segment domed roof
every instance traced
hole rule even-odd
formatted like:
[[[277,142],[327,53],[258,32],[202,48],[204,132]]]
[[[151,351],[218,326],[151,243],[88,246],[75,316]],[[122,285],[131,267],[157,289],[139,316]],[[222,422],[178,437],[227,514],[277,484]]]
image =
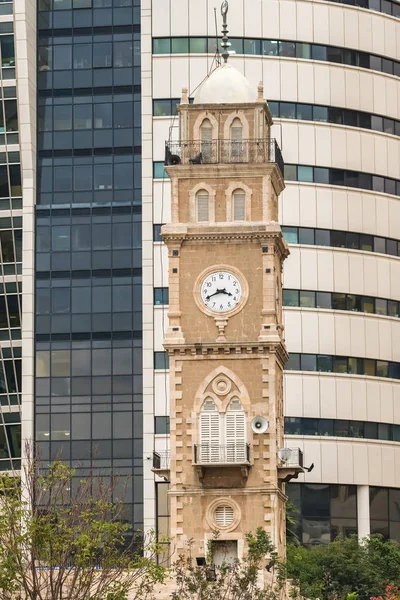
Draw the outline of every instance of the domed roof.
[[[211,74],[201,85],[194,98],[194,104],[230,104],[251,103],[256,102],[257,96],[257,91],[242,74],[228,63],[224,63],[215,70]]]

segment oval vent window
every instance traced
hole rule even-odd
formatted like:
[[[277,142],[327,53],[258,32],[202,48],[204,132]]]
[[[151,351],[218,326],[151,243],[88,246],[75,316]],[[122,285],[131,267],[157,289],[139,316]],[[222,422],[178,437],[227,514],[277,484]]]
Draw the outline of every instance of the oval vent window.
[[[217,507],[215,511],[215,520],[218,526],[222,527],[231,525],[233,521],[234,511],[232,507],[227,505],[223,505]]]

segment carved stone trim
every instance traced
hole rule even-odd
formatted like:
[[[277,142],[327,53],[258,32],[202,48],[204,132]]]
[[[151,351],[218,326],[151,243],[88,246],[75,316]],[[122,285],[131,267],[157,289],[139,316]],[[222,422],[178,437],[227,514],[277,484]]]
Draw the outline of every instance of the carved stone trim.
[[[211,502],[207,508],[206,515],[206,519],[209,526],[212,530],[218,530],[222,532],[228,532],[232,531],[237,528],[241,520],[241,511],[239,505],[235,501],[230,498],[222,497],[215,500]],[[216,510],[221,506],[230,506],[233,510],[233,521],[229,525],[225,526],[218,525],[216,521],[215,514]]]
[[[241,181],[235,182],[231,182],[225,192],[226,200],[226,222],[234,222],[234,216],[233,195],[236,190],[242,190],[245,194],[245,221],[251,221],[251,209],[252,191],[246,184]]]

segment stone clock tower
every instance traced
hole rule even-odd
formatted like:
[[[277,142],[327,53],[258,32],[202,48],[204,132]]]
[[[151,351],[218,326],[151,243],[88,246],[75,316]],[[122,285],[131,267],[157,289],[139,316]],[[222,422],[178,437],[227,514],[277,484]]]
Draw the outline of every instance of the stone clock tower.
[[[282,451],[283,443],[283,368],[287,358],[282,325],[282,265],[289,252],[278,222],[278,197],[284,188],[282,157],[277,143],[270,137],[271,115],[260,85],[256,91],[239,72],[227,63],[227,52],[224,63],[216,69],[197,91],[193,104],[189,104],[187,90],[183,90],[179,113],[180,141],[166,145],[166,170],[171,180],[172,198],[172,222],[162,227],[162,235],[169,251],[169,326],[163,343],[169,356],[171,412],[170,455],[170,479],[171,533],[175,554],[184,553],[189,539],[193,540],[192,556],[205,557],[207,542],[218,532],[215,548],[215,562],[246,554],[245,533],[263,526],[282,555],[285,551],[285,498],[283,482],[301,471],[301,455],[292,450],[290,459]]]

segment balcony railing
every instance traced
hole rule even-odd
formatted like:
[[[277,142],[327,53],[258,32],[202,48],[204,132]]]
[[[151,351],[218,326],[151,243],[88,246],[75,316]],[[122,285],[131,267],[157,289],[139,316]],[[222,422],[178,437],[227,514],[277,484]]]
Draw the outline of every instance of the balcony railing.
[[[290,450],[290,452],[289,456],[286,460],[282,461],[284,462],[284,467],[291,468],[299,467],[303,468],[303,453],[301,449],[299,448],[285,448],[285,450]]]
[[[276,163],[280,170],[283,177],[284,167],[284,163],[280,149],[275,139],[272,138],[268,139],[263,139],[236,141],[228,140],[166,142],[165,155],[165,165],[209,164],[244,163]]]
[[[170,469],[170,454],[169,450],[164,452],[153,452],[153,470],[156,471],[165,471]]]
[[[249,464],[250,460],[250,445],[245,443],[235,443],[226,445],[200,444],[194,446],[194,464],[199,465],[212,465],[217,466],[236,465],[242,465]]]

